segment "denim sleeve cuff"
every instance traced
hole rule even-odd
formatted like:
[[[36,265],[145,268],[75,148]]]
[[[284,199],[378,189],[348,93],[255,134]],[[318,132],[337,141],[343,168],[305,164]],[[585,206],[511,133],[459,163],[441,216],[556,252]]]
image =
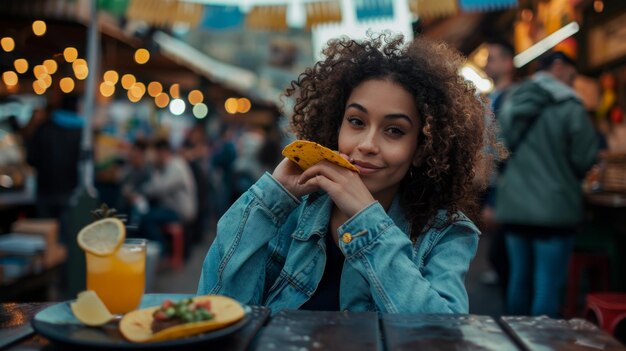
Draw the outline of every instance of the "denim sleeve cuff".
[[[285,220],[294,209],[302,202],[293,195],[269,173],[265,172],[259,179],[250,189],[251,192],[262,205],[270,210],[273,215],[279,220]]]
[[[338,228],[339,240],[340,246],[346,257],[348,258],[364,248],[372,244],[378,237],[382,233],[391,226],[396,225],[390,217],[389,217],[380,203],[376,201],[366,207],[359,212]]]

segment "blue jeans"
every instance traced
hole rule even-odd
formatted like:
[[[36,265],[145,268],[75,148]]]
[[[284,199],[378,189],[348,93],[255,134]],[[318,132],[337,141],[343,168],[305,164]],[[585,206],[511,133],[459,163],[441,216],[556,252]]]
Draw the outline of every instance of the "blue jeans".
[[[566,282],[569,258],[573,249],[574,235],[557,235],[545,237],[530,237],[506,231],[506,247],[508,252],[510,265],[510,273],[505,306],[506,314],[515,315],[546,315],[553,318],[558,318],[561,305],[563,290]]]
[[[160,228],[163,224],[181,221],[177,213],[170,209],[162,207],[151,207],[149,211],[141,218],[140,224],[138,230],[138,235],[143,238],[158,242],[165,249],[165,241]]]

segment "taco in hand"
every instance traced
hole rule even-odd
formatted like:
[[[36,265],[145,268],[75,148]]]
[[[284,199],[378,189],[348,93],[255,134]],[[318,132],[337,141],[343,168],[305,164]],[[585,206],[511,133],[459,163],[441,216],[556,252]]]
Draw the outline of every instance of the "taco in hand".
[[[341,156],[339,153],[332,150],[317,143],[304,140],[295,140],[284,148],[281,154],[300,166],[302,170],[305,170],[317,163],[323,160],[327,160],[333,163],[356,172],[360,173],[359,169]]]
[[[178,301],[165,300],[162,305],[134,311],[126,314],[119,323],[119,330],[125,338],[132,342],[155,342],[181,338],[223,328],[239,321],[244,318],[245,312],[240,303],[228,297],[217,295],[206,295]]]

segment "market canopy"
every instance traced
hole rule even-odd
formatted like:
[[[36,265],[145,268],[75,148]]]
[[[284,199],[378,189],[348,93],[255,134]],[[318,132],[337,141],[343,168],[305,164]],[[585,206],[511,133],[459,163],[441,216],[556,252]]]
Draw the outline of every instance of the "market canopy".
[[[394,1],[402,1],[407,3],[407,11],[411,11],[415,17],[424,19],[444,17],[466,12],[485,12],[501,10],[518,6],[518,0],[240,0],[235,6],[231,0],[99,0],[101,8],[132,20],[139,20],[155,26],[182,24],[192,27],[200,26],[210,29],[218,29],[236,28],[244,26],[255,29],[278,30],[286,30],[291,27],[304,28],[308,29],[317,25],[340,22],[346,6],[356,9],[357,21],[369,21],[393,17]]]
[[[297,72],[289,71],[290,67],[276,65],[258,52],[283,47],[272,32],[276,32],[293,45],[283,50],[295,57],[308,57],[312,60],[321,50],[315,44],[316,40],[325,43],[322,33],[353,35],[344,24],[353,24],[360,31],[374,23],[388,28],[401,22],[408,37],[412,36],[416,17],[429,28],[421,34],[440,40],[448,41],[467,55],[479,44],[472,38],[480,36],[480,27],[487,22],[496,24],[497,13],[492,11],[516,5],[518,0],[241,0],[234,5],[234,0],[98,0],[100,16],[99,27],[104,36],[103,49],[103,70],[113,66],[120,71],[133,71],[146,77],[155,71],[164,84],[180,83],[181,88],[198,86],[200,77],[268,103],[277,103],[279,93],[287,82],[297,77]],[[0,2],[0,14],[4,19],[4,27],[8,30],[29,26],[28,19],[39,18],[54,20],[54,25],[73,27],[44,42],[27,44],[32,50],[41,52],[40,61],[72,43],[85,43],[84,30],[86,23],[87,0],[7,0]],[[215,46],[235,44],[252,37],[265,45],[255,44],[254,49],[220,58]],[[155,54],[147,65],[137,66],[129,59],[133,51],[144,47]],[[293,44],[313,40],[312,53],[302,44],[300,54],[294,54]],[[304,24],[298,31],[290,28],[297,20]],[[190,35],[177,35],[181,28],[194,34]],[[303,67],[311,62],[299,62],[292,67]],[[263,61],[264,66],[246,64]],[[22,25],[11,22],[22,20]],[[58,46],[46,51],[47,46]]]

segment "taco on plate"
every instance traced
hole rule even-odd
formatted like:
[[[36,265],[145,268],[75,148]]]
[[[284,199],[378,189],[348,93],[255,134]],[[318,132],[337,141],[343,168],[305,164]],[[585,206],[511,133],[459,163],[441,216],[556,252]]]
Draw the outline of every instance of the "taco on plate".
[[[225,296],[215,295],[205,295],[175,302],[167,299],[159,306],[152,307],[133,311],[126,314],[119,323],[119,330],[126,339],[132,342],[149,342],[162,341],[181,338],[222,328],[233,324],[244,318],[245,312],[241,304],[234,300]]]

